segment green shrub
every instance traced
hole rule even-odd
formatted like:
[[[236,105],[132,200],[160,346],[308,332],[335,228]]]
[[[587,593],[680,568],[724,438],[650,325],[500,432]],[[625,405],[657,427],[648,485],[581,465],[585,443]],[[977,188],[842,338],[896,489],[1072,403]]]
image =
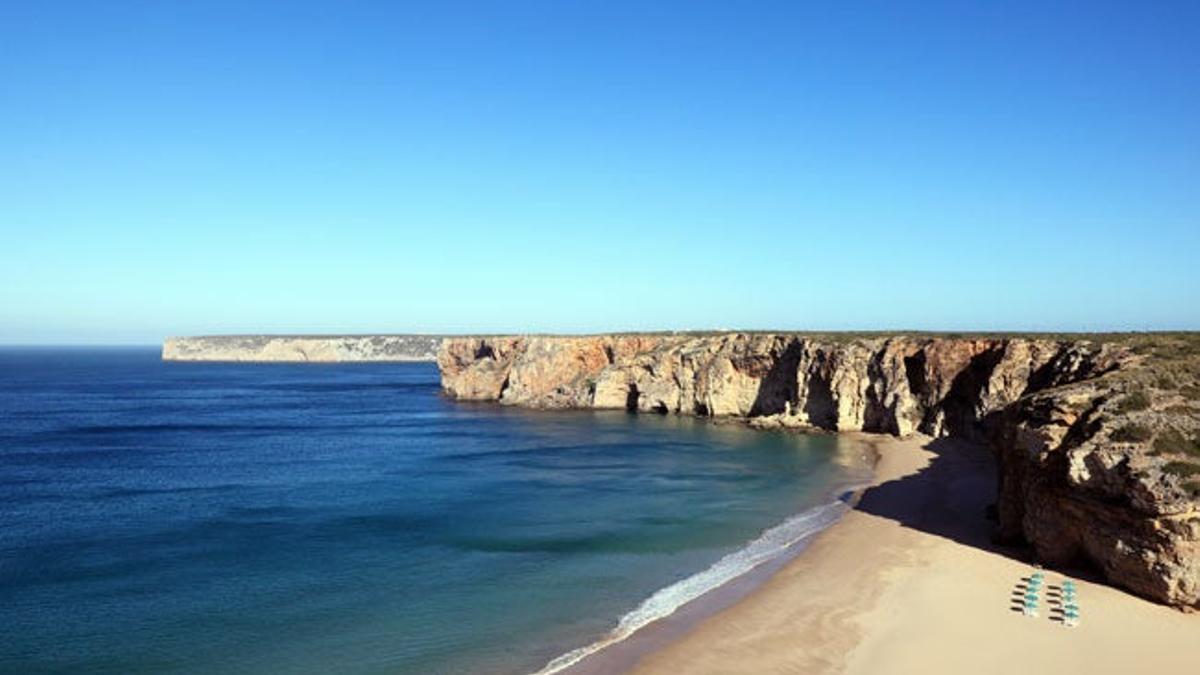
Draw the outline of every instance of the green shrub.
[[[1150,401],[1144,390],[1139,389],[1129,393],[1118,405],[1116,410],[1120,413],[1125,413],[1145,410],[1150,407]]]
[[[1200,497],[1200,480],[1193,480],[1184,484],[1183,487],[1186,490],[1190,492],[1193,497]]]
[[[1200,457],[1200,436],[1188,436],[1176,429],[1168,429],[1158,434],[1154,441],[1153,447],[1156,454],[1185,454]]]
[[[1158,376],[1155,382],[1155,387],[1164,391],[1173,391],[1177,388],[1177,384],[1171,376],[1163,374]]]
[[[1167,472],[1178,476],[1185,477],[1200,475],[1200,465],[1189,462],[1181,461],[1173,461],[1165,464],[1163,470]]]
[[[1150,440],[1153,436],[1152,430],[1142,425],[1130,424],[1122,427],[1116,430],[1110,435],[1110,439],[1119,442],[1125,442],[1140,443]]]
[[[1194,334],[1175,335],[1170,338],[1165,338],[1153,345],[1153,352],[1154,356],[1165,359],[1185,359],[1200,354],[1200,339]]]

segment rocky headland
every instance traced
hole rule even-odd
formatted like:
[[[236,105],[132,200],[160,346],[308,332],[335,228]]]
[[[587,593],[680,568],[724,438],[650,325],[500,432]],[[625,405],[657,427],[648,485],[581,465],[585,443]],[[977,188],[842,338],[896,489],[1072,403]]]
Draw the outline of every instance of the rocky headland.
[[[165,339],[162,350],[162,359],[168,361],[280,362],[387,362],[434,361],[442,340],[441,336],[425,335],[304,336],[233,335],[226,336],[173,337]]]
[[[437,358],[445,393],[455,398],[541,408],[605,408],[745,419],[754,426],[962,438],[990,445],[997,467],[996,535],[1001,541],[1029,544],[1036,559],[1054,565],[1086,564],[1113,584],[1150,599],[1184,608],[1200,608],[1200,337],[1193,334],[1114,336],[962,336],[726,333],[587,336],[513,336],[445,338]]]

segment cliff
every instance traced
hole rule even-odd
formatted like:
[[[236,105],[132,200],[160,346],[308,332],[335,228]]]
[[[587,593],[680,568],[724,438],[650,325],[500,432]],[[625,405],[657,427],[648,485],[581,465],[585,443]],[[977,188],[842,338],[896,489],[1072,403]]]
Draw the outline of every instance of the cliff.
[[[383,362],[434,361],[442,339],[440,336],[417,335],[363,336],[221,336],[173,337],[165,339],[161,358],[166,361],[286,362]]]
[[[437,357],[444,390],[451,397],[541,408],[622,408],[636,411],[748,418],[756,426],[966,437],[990,443],[998,462],[997,534],[1002,540],[1028,542],[1037,558],[1051,564],[1090,564],[1112,583],[1149,598],[1181,607],[1200,607],[1200,338],[1187,334],[1094,339],[1023,337],[824,336],[741,334],[446,338]]]

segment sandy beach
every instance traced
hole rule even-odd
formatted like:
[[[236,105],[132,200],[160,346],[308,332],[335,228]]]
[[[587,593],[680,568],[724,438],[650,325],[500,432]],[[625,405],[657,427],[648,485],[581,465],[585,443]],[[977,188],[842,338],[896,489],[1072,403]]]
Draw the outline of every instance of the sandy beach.
[[[1076,576],[1082,624],[1068,629],[1043,610],[1040,619],[1025,617],[1013,605],[1014,590],[1031,569],[1018,551],[992,546],[984,510],[995,496],[994,473],[988,451],[930,438],[882,439],[863,435],[863,441],[875,443],[880,454],[876,483],[840,522],[820,535],[803,553],[744,599],[693,626],[686,634],[638,660],[632,672],[641,674],[714,673],[868,673],[959,672],[982,673],[1122,673],[1194,668],[1200,655],[1200,615],[1183,613]],[[1064,575],[1046,569],[1047,581],[1056,586]]]

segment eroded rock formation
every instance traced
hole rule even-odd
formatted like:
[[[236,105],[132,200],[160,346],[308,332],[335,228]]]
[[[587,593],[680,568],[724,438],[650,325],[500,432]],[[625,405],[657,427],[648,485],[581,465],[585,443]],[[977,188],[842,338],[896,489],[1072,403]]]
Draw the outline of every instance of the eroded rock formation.
[[[998,533],[1003,539],[1027,541],[1041,560],[1054,563],[1090,562],[1113,583],[1149,598],[1179,606],[1200,606],[1200,483],[1193,478],[1200,470],[1188,455],[1200,456],[1200,434],[1194,369],[1122,341],[898,336],[859,338],[734,333],[703,335],[627,335],[571,337],[446,338],[438,357],[444,391],[453,397],[541,408],[612,408],[651,412],[746,417],[753,425],[965,437],[991,442],[999,470]]]

